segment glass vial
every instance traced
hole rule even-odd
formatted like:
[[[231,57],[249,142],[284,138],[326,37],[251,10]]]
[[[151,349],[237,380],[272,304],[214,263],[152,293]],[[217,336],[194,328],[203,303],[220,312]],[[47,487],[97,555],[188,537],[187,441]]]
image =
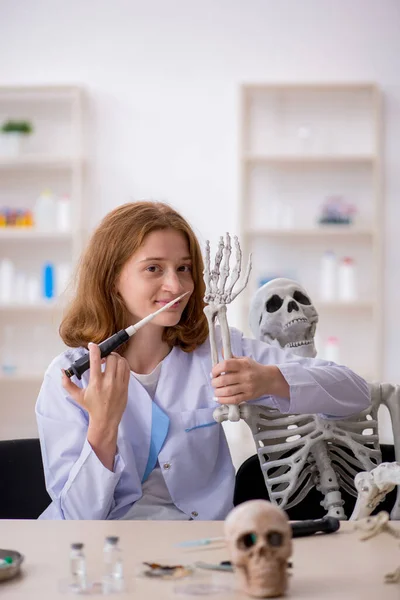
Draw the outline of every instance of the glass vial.
[[[122,553],[119,544],[119,537],[115,536],[110,536],[105,539],[103,551],[104,570],[103,577],[103,593],[107,594],[110,593],[120,592],[124,591],[124,583],[123,570]]]
[[[86,563],[85,557],[83,549],[85,545],[82,543],[72,543],[70,551],[70,590],[76,593],[84,593],[87,588]]]

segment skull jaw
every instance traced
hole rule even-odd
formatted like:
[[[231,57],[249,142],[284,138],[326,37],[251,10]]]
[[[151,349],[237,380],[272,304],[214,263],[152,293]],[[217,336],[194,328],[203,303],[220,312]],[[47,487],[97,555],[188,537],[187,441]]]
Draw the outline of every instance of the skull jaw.
[[[316,327],[316,320],[310,320],[306,323],[300,321],[291,325],[287,329],[277,328],[273,328],[267,332],[264,324],[260,331],[260,339],[268,343],[277,342],[280,347],[297,355],[305,357],[315,357],[317,353],[314,339]]]
[[[310,340],[309,343],[291,346],[289,343],[284,346],[284,349],[294,353],[299,356],[313,358],[316,356],[317,352],[314,342]]]
[[[257,598],[274,598],[284,596],[287,590],[288,584],[287,561],[274,561],[264,565],[260,565],[252,569],[247,566],[246,567],[236,566],[236,571],[240,587],[247,595]]]

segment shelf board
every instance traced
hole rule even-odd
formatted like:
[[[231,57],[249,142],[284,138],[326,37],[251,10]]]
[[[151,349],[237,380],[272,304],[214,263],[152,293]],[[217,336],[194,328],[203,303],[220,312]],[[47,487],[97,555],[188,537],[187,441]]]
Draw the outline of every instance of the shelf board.
[[[44,231],[36,230],[33,226],[32,228],[16,227],[2,227],[0,230],[0,240],[13,241],[50,241],[59,242],[68,240],[72,240],[73,235],[72,232],[64,232]]]
[[[63,310],[64,307],[62,303],[53,301],[44,302],[28,304],[28,303],[23,304],[13,303],[0,303],[0,312],[54,312]]]
[[[318,82],[307,82],[291,83],[283,82],[261,83],[256,82],[252,83],[243,84],[243,88],[245,92],[262,91],[272,92],[281,91],[298,91],[302,92],[317,91],[332,92],[334,93],[338,91],[376,91],[377,87],[376,83],[366,81],[354,83],[352,82]]]
[[[0,383],[10,383],[14,384],[23,383],[31,384],[31,383],[35,384],[39,384],[43,381],[44,373],[30,373],[16,372],[18,373],[7,375],[0,372]]]
[[[276,229],[271,228],[259,229],[249,229],[244,233],[248,237],[313,237],[317,238],[330,237],[372,237],[377,233],[374,228],[350,226],[348,225],[327,225],[311,228]]]
[[[281,155],[244,155],[243,160],[249,164],[270,164],[275,165],[297,164],[301,165],[306,164],[314,165],[327,164],[359,164],[372,163],[378,159],[374,154],[344,155],[334,155],[292,154],[283,154]]]
[[[51,85],[22,85],[0,86],[0,101],[20,101],[24,102],[29,101],[50,101],[54,100],[59,101],[72,101],[82,93],[82,89],[78,86],[74,84],[70,85]]]
[[[42,154],[23,155],[14,157],[0,156],[0,170],[12,169],[35,168],[48,169],[46,168],[55,169],[70,169],[82,163],[82,158],[69,156],[55,156]]]

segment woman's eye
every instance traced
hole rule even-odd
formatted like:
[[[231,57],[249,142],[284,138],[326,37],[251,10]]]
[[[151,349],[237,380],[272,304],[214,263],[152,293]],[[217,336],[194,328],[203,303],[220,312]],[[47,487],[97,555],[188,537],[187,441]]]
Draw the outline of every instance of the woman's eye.
[[[147,271],[153,273],[157,271],[160,268],[154,265],[151,265],[146,268]]]
[[[181,265],[183,266],[179,267],[179,270],[183,272],[191,272],[192,268],[191,269],[191,265]]]

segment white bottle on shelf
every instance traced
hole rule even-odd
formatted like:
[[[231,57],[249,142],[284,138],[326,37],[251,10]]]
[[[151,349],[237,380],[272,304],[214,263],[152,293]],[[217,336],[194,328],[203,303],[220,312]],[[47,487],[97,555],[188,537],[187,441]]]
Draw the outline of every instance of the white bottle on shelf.
[[[283,205],[281,213],[281,225],[282,229],[292,229],[293,227],[294,222],[293,207],[289,205]]]
[[[27,285],[27,302],[30,304],[37,304],[40,300],[40,282],[39,277],[35,275],[28,276]]]
[[[345,257],[339,262],[338,273],[338,300],[345,302],[354,302],[357,298],[355,275],[354,260],[349,257]]]
[[[336,292],[337,260],[334,251],[326,251],[323,255],[321,261],[320,288],[320,300],[328,302],[335,300]]]
[[[57,199],[56,204],[56,222],[57,230],[61,232],[71,232],[71,200],[69,194],[65,194]]]
[[[70,263],[58,263],[55,268],[55,295],[58,297],[62,295],[65,291],[68,286],[71,276],[72,268]]]
[[[12,303],[14,299],[14,289],[15,271],[13,262],[9,258],[5,258],[0,261],[0,303],[6,304],[8,303]]]
[[[339,352],[339,342],[338,338],[334,336],[330,336],[327,340],[324,350],[324,358],[325,360],[337,363],[339,362],[340,353]]]
[[[54,232],[55,224],[55,214],[56,204],[53,195],[50,190],[44,190],[37,199],[35,203],[33,213],[34,221],[34,225],[38,231],[45,232]]]
[[[15,275],[14,294],[14,298],[16,303],[21,304],[25,304],[27,297],[27,277],[24,272],[18,271]]]
[[[268,228],[272,229],[276,229],[280,228],[281,210],[281,204],[278,200],[274,200],[269,203],[268,208]]]

